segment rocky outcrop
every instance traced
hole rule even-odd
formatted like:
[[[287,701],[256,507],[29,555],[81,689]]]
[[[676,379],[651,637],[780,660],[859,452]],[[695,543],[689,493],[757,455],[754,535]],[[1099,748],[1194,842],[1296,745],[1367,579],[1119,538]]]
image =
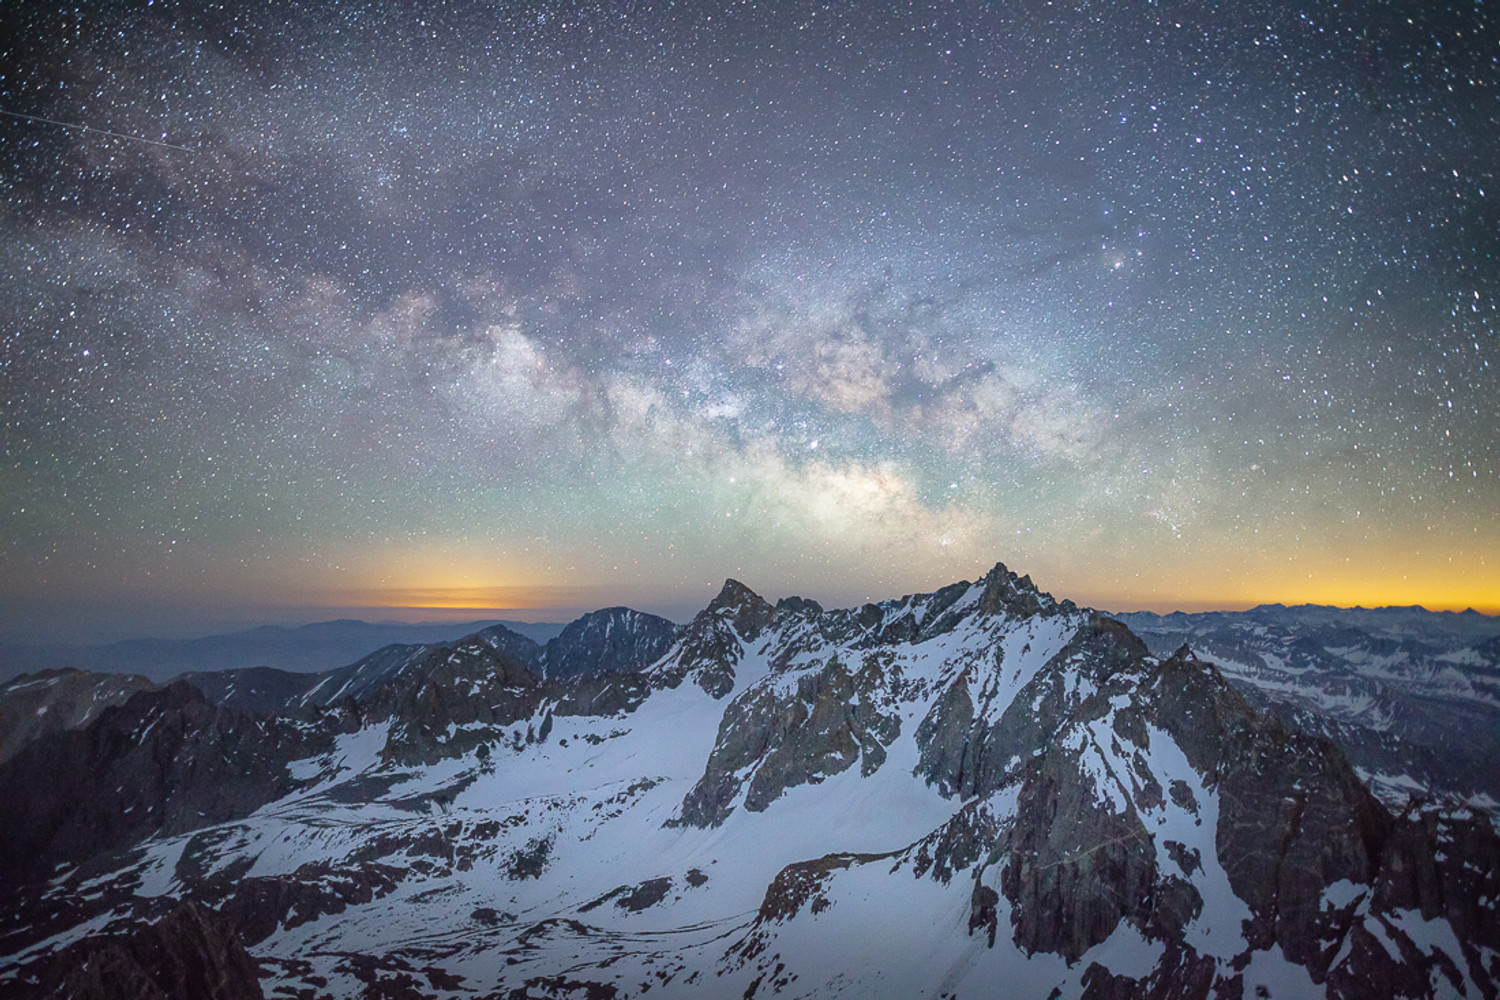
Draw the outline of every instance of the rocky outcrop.
[[[587,614],[567,625],[562,633],[547,643],[539,658],[540,674],[550,680],[639,672],[668,652],[682,628],[666,619],[620,607],[615,607]]]
[[[1027,952],[1055,952],[1072,961],[1111,935],[1122,919],[1143,930],[1163,922],[1156,915],[1160,881],[1153,839],[1142,820],[1140,808],[1161,798],[1128,775],[1100,772],[1098,740],[1107,738],[1112,757],[1118,742],[1145,742],[1134,717],[1141,707],[1135,698],[1148,665],[1145,647],[1122,626],[1109,619],[1092,619],[1021,691],[993,726],[974,735],[973,794],[987,795],[1012,782],[1021,782],[1014,821],[1006,846],[999,886],[1012,905],[1013,941]],[[963,773],[949,780],[963,788]]]
[[[757,913],[756,926],[789,920],[795,917],[805,908],[815,914],[827,908],[829,902],[824,892],[834,872],[849,869],[851,865],[872,863],[890,857],[884,854],[837,853],[787,866],[779,872],[768,887]]]
[[[1308,966],[1319,980],[1328,963],[1321,944],[1337,933],[1324,917],[1323,888],[1342,879],[1364,884],[1372,880],[1392,822],[1335,746],[1288,731],[1275,719],[1256,715],[1220,674],[1184,648],[1160,665],[1152,681],[1152,722],[1172,735],[1191,763],[1220,793],[1217,852],[1235,894],[1248,903],[1256,918],[1250,939],[1264,947],[1276,942],[1291,961]]]
[[[710,602],[703,614],[711,615],[726,620],[737,634],[753,640],[769,624],[776,609],[742,583],[731,578],[726,580],[718,595]]]
[[[385,754],[388,760],[406,763],[428,763],[469,752],[493,739],[495,730],[526,722],[534,738],[545,739],[553,716],[607,716],[634,710],[648,696],[653,684],[634,665],[664,640],[663,619],[646,622],[647,635],[638,643],[610,640],[595,651],[605,658],[597,668],[559,679],[543,678],[505,648],[479,635],[451,645],[430,649],[422,659],[385,684],[361,710],[366,718],[393,720]],[[564,647],[569,655],[584,656],[587,646]],[[573,636],[604,635],[592,626]],[[618,619],[608,615],[594,623]]]
[[[1227,998],[1244,996],[1239,983],[1231,984],[1218,974],[1218,966],[1212,957],[1198,954],[1194,948],[1169,943],[1160,962],[1146,977],[1136,977],[1112,973],[1101,963],[1092,963],[1083,974],[1083,1000],[1202,1000],[1210,996]]]
[[[103,673],[64,668],[22,675],[0,686],[0,765],[11,759],[27,744],[41,737],[64,730],[81,728],[97,718],[102,711],[112,705],[122,704],[138,691],[155,689],[157,685],[141,675]]]
[[[1034,585],[1029,576],[1019,576],[1000,562],[980,582],[985,588],[978,601],[978,609],[985,614],[1011,616],[1020,618],[1070,613],[1077,611],[1073,602],[1066,600],[1058,602],[1049,594],[1041,591]]]
[[[735,668],[744,654],[745,645],[756,639],[775,617],[776,609],[740,582],[729,578],[709,605],[684,627],[675,644],[662,660],[651,668],[650,677],[655,687],[675,688],[689,678],[715,699],[726,696],[735,686]]]
[[[294,726],[209,704],[194,687],[179,681],[159,690],[138,692],[127,703],[109,708],[87,729],[58,732],[33,742],[0,770],[0,800],[6,803],[6,822],[0,825],[0,880],[13,885],[47,876],[58,863],[80,861],[139,842],[152,834],[176,834],[245,815],[297,787],[286,766],[288,761],[326,750],[342,720],[330,715],[321,727]]]
[[[916,734],[919,756],[916,773],[937,786],[943,795],[969,797],[976,783],[982,741],[975,738],[984,731],[975,724],[976,709],[971,691],[972,674],[966,671],[941,692],[918,725]]]
[[[907,853],[915,876],[919,878],[929,876],[946,885],[958,874],[972,869],[1003,843],[1002,830],[1004,825],[987,804],[976,800],[965,805],[945,824],[913,846]]]
[[[1001,889],[1013,907],[1013,941],[1029,954],[1040,951],[1059,953],[1071,962],[1110,936],[1123,918],[1143,928],[1150,922],[1158,873],[1152,840],[1139,815],[1132,811],[1117,812],[1097,796],[1093,782],[1082,773],[1075,755],[1055,751],[1030,770],[1020,792],[1016,822],[1007,847],[1009,860],[1001,872]]]
[[[171,908],[160,919],[108,937],[86,939],[58,954],[32,996],[60,1000],[261,1000],[264,995],[259,982],[256,964],[225,918],[200,904],[181,902]]]
[[[632,711],[648,697],[652,689],[649,680],[640,673],[626,672],[579,677],[569,682],[548,682],[547,689],[553,713],[559,717],[574,716],[611,716]]]
[[[405,763],[432,763],[442,758],[470,750],[489,737],[478,726],[504,726],[536,716],[544,698],[543,682],[515,657],[483,641],[471,639],[449,646],[435,648],[418,664],[381,689],[365,711],[369,718],[393,720],[384,754],[388,760]]]
[[[1500,954],[1500,922],[1495,922],[1493,908],[1480,902],[1500,900],[1500,840],[1490,816],[1480,813],[1457,814],[1435,809],[1413,809],[1398,818],[1381,854],[1374,903],[1381,910],[1408,910],[1420,913],[1424,919],[1446,919],[1460,936]]]
[[[1058,601],[1036,588],[1029,577],[1019,576],[998,562],[986,575],[976,582],[961,581],[927,594],[908,595],[898,601],[866,604],[857,609],[820,612],[820,630],[825,638],[857,647],[916,644],[950,632],[975,615],[1014,620],[1078,613],[1072,601]]]
[[[759,686],[742,693],[725,709],[716,745],[702,777],[685,798],[677,823],[698,827],[718,825],[731,812],[743,789],[743,805],[750,811],[762,811],[788,788],[822,781],[860,762],[863,775],[874,773],[886,759],[885,747],[900,733],[899,717],[882,713],[878,707],[883,678],[877,660],[871,657],[856,675],[834,656],[819,670],[802,672],[788,685]]]
[[[963,671],[939,697],[917,728],[917,743],[921,753],[917,772],[946,795],[967,798],[986,795],[1019,779],[1021,764],[1050,745],[1063,722],[1099,717],[1110,697],[1131,687],[1133,680],[1112,676],[1140,664],[1147,653],[1146,647],[1116,620],[1094,616],[1086,621],[1067,644],[1007,703],[995,706],[993,678],[1003,666],[997,658],[992,668]],[[1022,602],[1029,605],[1032,597],[1024,594]]]
[[[950,630],[964,618],[964,609],[954,607],[968,592],[971,585],[966,581],[959,581],[928,595],[910,595],[901,602],[864,605],[852,613],[852,624],[861,635],[852,644],[858,646],[901,644],[919,642]],[[829,615],[825,634],[847,640],[847,632],[839,627],[851,613]]]
[[[325,863],[312,863],[302,866],[289,876],[261,876],[240,879],[221,909],[223,916],[246,944],[255,945],[280,929],[290,929],[325,915],[342,913],[350,906],[371,902],[394,891],[405,876],[405,870],[389,865],[368,862],[338,869]]]
[[[1400,961],[1372,934],[1358,927],[1351,937],[1351,957],[1329,970],[1330,989],[1344,996],[1374,995],[1385,984],[1401,984],[1405,995],[1422,996],[1428,983],[1445,982],[1458,991],[1466,972],[1487,999],[1500,995],[1500,921],[1496,920],[1494,902],[1500,899],[1500,838],[1490,817],[1480,813],[1456,814],[1442,809],[1412,809],[1396,819],[1381,851],[1370,904],[1371,911],[1400,919],[1400,924],[1386,918],[1383,937],[1395,942]],[[1462,944],[1462,963],[1445,959],[1401,928],[1417,921],[1445,921]]]

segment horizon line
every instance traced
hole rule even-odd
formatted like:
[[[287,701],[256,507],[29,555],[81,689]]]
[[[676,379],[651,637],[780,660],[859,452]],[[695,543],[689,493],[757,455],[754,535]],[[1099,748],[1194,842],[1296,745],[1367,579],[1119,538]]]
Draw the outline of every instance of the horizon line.
[[[99,646],[138,641],[187,641],[235,635],[264,628],[296,629],[345,621],[374,626],[416,627],[506,622],[530,625],[565,625],[595,611],[630,605],[616,603],[588,609],[578,605],[555,605],[525,608],[509,607],[484,608],[419,605],[284,606],[264,609],[264,617],[245,616],[238,622],[205,623],[202,629],[170,636],[155,632],[104,638],[64,640],[0,639],[0,644],[15,646]],[[1500,608],[1489,610],[1471,605],[1461,608],[1454,606],[1432,607],[1421,604],[1342,605],[1310,602],[1290,603],[1273,601],[1255,603],[1225,602],[1234,606],[1204,602],[1193,611],[1179,606],[1166,611],[1150,607],[1109,607],[1080,603],[1079,607],[1109,615],[1150,613],[1155,615],[1242,614],[1265,608],[1315,608],[1347,612],[1414,611],[1435,615],[1476,615],[1487,618],[1500,618]],[[700,608],[681,620],[672,615],[652,612],[682,625],[698,613]],[[404,611],[415,613],[407,616],[375,617]]]

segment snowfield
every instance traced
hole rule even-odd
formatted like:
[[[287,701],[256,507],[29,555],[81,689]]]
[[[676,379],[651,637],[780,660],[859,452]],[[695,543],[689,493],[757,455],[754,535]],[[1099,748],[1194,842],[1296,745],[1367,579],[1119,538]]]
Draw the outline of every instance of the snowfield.
[[[1308,997],[1368,976],[1371,961],[1411,965],[1431,996],[1495,996],[1496,951],[1471,927],[1420,907],[1387,905],[1380,860],[1353,856],[1393,828],[1341,756],[1258,720],[1212,667],[1191,657],[1153,657],[1121,626],[1052,599],[1001,568],[966,587],[850,611],[772,609],[752,595],[710,606],[659,660],[636,675],[595,680],[591,705],[622,699],[613,711],[577,710],[570,687],[533,681],[505,664],[493,641],[456,646],[384,676],[409,692],[359,714],[317,750],[283,764],[290,790],[237,818],[152,837],[101,865],[60,867],[36,907],[79,907],[76,923],[17,946],[0,963],[0,987],[22,987],[49,954],[152,913],[171,899],[199,899],[237,920],[270,997],[786,997],[790,998],[1089,997],[1105,987],[1166,995]],[[1285,896],[1270,910],[1241,855],[1276,845],[1297,865],[1305,904]],[[1492,861],[1454,862],[1471,866],[1481,921],[1494,921],[1497,879]],[[1354,831],[1344,845],[1294,840],[1321,822]],[[1354,696],[1329,710],[1365,713]]]

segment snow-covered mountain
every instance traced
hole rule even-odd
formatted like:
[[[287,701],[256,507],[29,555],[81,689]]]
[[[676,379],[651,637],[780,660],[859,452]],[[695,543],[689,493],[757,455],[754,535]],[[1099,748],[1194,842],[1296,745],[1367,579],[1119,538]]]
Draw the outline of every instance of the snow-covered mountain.
[[[503,623],[492,625],[463,638],[462,643],[479,645],[513,658],[540,678],[557,678],[637,671],[652,663],[670,647],[681,628],[670,620],[620,607],[591,612],[562,627],[542,644]],[[283,711],[312,705],[325,706],[344,700],[365,701],[395,678],[457,644],[450,642],[386,645],[344,667],[311,674],[297,674],[260,668],[182,674],[214,703],[260,711]]]
[[[1158,615],[1147,612],[1118,615],[1159,655],[1186,644],[1216,664],[1222,673],[1258,710],[1275,714],[1290,726],[1334,740],[1381,799],[1398,809],[1414,796],[1477,804],[1492,810],[1500,803],[1500,619],[1475,613],[1429,612],[1419,608],[1344,609],[1316,606],[1267,605],[1244,612]]]
[[[297,698],[273,715],[210,701],[185,682],[138,694],[85,727],[39,737],[0,770],[0,880],[0,993],[17,996],[163,995],[325,997],[1356,997],[1496,997],[1500,973],[1500,844],[1492,814],[1473,807],[1382,804],[1335,745],[1256,711],[1215,666],[1185,648],[1157,656],[1121,622],[1052,598],[1000,565],[981,580],[863,608],[828,610],[795,597],[771,605],[735,581],[648,660],[632,617],[586,631],[617,659],[610,670],[535,670],[507,637],[486,630],[457,643],[389,656],[352,692]]]

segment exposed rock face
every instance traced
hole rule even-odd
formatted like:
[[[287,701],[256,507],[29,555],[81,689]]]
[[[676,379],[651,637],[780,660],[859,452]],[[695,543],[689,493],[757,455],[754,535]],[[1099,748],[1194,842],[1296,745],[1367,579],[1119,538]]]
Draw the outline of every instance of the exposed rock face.
[[[1028,775],[1020,793],[1016,823],[1007,846],[1010,860],[1001,874],[1001,889],[1012,904],[1014,940],[1026,952],[1057,952],[1072,962],[1110,936],[1123,918],[1143,927],[1149,924],[1157,872],[1151,837],[1138,815],[1128,811],[1118,813],[1092,796],[1093,789],[1072,753],[1052,753]]]
[[[950,630],[963,619],[963,610],[953,608],[970,590],[970,584],[960,582],[941,589],[918,602],[909,602],[896,610],[876,604],[867,604],[858,609],[849,621],[849,613],[821,616],[821,632],[828,637],[848,638],[855,630],[863,633],[858,645],[868,646],[919,642]]]
[[[717,742],[702,778],[686,797],[678,822],[695,826],[715,826],[727,816],[744,788],[743,805],[751,811],[762,811],[788,788],[819,781],[837,774],[862,760],[862,773],[871,774],[885,761],[885,748],[901,731],[898,717],[880,712],[877,700],[882,688],[878,665],[872,661],[855,676],[834,656],[819,672],[800,675],[793,689],[755,688],[736,698],[725,710]]]
[[[626,673],[583,676],[569,682],[549,683],[546,689],[556,700],[552,710],[556,716],[614,716],[634,710],[649,696],[651,689],[650,681],[642,673]]]
[[[746,644],[756,639],[775,615],[776,609],[736,580],[729,579],[704,611],[699,613],[682,631],[670,652],[650,670],[654,686],[674,688],[689,678],[714,698],[721,698],[735,688],[735,666],[744,655]]]
[[[508,651],[509,644],[491,642],[493,629],[448,646],[434,647],[381,688],[364,711],[367,718],[394,720],[387,753],[391,760],[430,762],[468,752],[489,738],[487,732],[538,717],[531,729],[531,738],[545,739],[553,716],[595,716],[629,712],[649,694],[650,684],[633,664],[646,650],[660,646],[666,637],[663,625],[676,628],[663,619],[641,616],[646,633],[639,642],[612,639],[594,650],[604,659],[590,660],[586,641],[610,631],[600,625],[630,620],[604,613],[566,638],[580,644],[547,647],[569,658],[579,672],[560,680],[544,679]],[[596,662],[596,669],[585,670],[584,662]]]
[[[822,892],[834,872],[848,869],[851,865],[881,860],[885,855],[865,855],[839,853],[787,866],[780,871],[767,889],[757,914],[756,925],[791,920],[806,908],[814,914],[828,907],[828,899]]]
[[[541,676],[555,680],[577,677],[639,672],[663,656],[676,640],[681,628],[670,620],[620,607],[589,613],[569,624],[560,635],[548,642],[539,659]]]
[[[331,743],[337,720],[320,729],[287,726],[209,704],[196,689],[182,681],[158,690],[138,692],[123,705],[111,706],[88,729],[62,731],[32,742],[0,771],[0,801],[7,803],[7,821],[0,825],[0,876],[12,885],[43,877],[58,863],[83,861],[105,851],[126,847],[151,835],[179,833],[244,815],[297,787],[285,764]]]
[[[735,632],[749,639],[756,638],[773,617],[775,609],[763,599],[737,580],[728,579],[717,596],[708,605],[706,612],[725,617]]]
[[[1049,594],[1040,591],[1032,582],[1029,576],[1020,576],[998,563],[981,581],[985,589],[979,600],[978,609],[985,614],[998,615],[1002,614],[1020,617],[1071,613],[1077,609],[1071,601],[1056,602]]]
[[[240,879],[222,908],[224,918],[244,942],[253,946],[282,928],[290,929],[323,916],[343,913],[349,906],[368,903],[391,893],[406,875],[405,869],[383,864],[366,864],[353,871],[337,869],[327,863],[309,863],[288,876],[256,877]]]
[[[199,689],[212,704],[258,714],[289,713],[302,703],[310,691],[321,679],[321,674],[299,674],[263,666],[249,668],[206,672],[189,672],[179,678]]]
[[[198,904],[203,933],[171,933],[227,968],[221,929],[254,947],[271,996],[796,996],[819,1000],[881,996],[991,995],[1240,1000],[1260,996],[1496,998],[1500,969],[1500,843],[1493,815],[1440,802],[1389,812],[1335,745],[1264,713],[1189,648],[1158,657],[1121,622],[1055,600],[1001,565],[978,581],[844,610],[789,598],[772,605],[733,581],[683,630],[614,608],[580,620],[565,642],[543,648],[493,628],[453,643],[386,650],[321,678],[277,719],[211,705],[185,685],[140,696],[78,730],[47,736],[0,770],[0,802],[25,802],[18,822],[0,830],[16,891],[0,895],[0,993],[62,982],[52,963],[84,939],[104,957],[85,964],[110,973],[76,986],[169,996],[180,979],[212,997],[232,976],[160,972],[188,964],[122,944],[180,896]],[[224,678],[226,700],[272,692],[250,676]],[[551,677],[551,650],[572,667]]]
[[[392,718],[393,726],[386,753],[393,760],[432,763],[444,756],[471,748],[474,744],[473,725],[503,726],[532,717],[542,700],[543,682],[516,658],[484,641],[471,639],[431,650],[421,663],[409,669],[379,691],[368,710],[372,718]]]
[[[154,689],[157,685],[140,675],[99,673],[66,668],[22,675],[0,686],[0,763],[10,760],[28,743],[43,736],[63,730],[81,728],[96,718],[107,707],[125,702],[134,692]]]
[[[993,666],[962,672],[937,700],[920,725],[916,735],[921,754],[918,772],[945,794],[964,798],[986,795],[1018,779],[1022,762],[1051,742],[1059,720],[1098,710],[1107,701],[1110,675],[1137,664],[1147,653],[1145,646],[1116,621],[1095,616],[1080,627],[1066,646],[1012,698],[1002,684],[1006,664],[997,649]],[[1028,606],[1035,598],[1023,596],[1020,602]]]
[[[128,932],[82,942],[56,956],[52,971],[33,995],[67,1000],[263,1000],[256,964],[224,918],[197,903],[179,903],[154,923],[139,926]]]
[[[970,871],[981,860],[987,858],[1004,839],[1001,832],[1010,825],[1003,823],[990,805],[977,800],[966,804],[945,823],[920,841],[909,852],[913,874],[918,878],[929,876],[938,883],[948,884],[960,873]]]
[[[1290,727],[1335,742],[1387,804],[1400,812],[1415,788],[1461,805],[1476,794],[1500,800],[1500,620],[1476,614],[1431,613],[1410,609],[1285,608],[1276,604],[1243,611],[1159,616],[1144,612],[1121,616],[1158,654],[1165,656],[1185,642],[1212,661],[1258,712],[1274,714]]]
[[[1153,839],[1138,810],[1159,804],[1163,793],[1148,775],[1141,780],[1100,767],[1102,755],[1132,756],[1129,745],[1146,743],[1137,696],[1146,667],[1144,646],[1115,621],[1092,618],[1020,691],[992,725],[972,727],[966,768],[937,774],[939,787],[984,796],[1019,781],[1016,815],[1004,852],[1009,857],[1000,874],[1000,889],[1011,903],[1015,943],[1028,952],[1057,952],[1072,962],[1110,936],[1122,919],[1144,930],[1154,924],[1159,875]]]
[[[1500,839],[1496,835],[1492,816],[1414,809],[1397,819],[1380,857],[1370,909],[1378,913],[1445,921],[1462,944],[1462,959],[1424,948],[1402,933],[1384,935],[1398,940],[1399,962],[1376,936],[1360,927],[1350,942],[1361,958],[1342,963],[1330,971],[1329,984],[1347,996],[1372,995],[1384,984],[1401,984],[1407,996],[1424,996],[1429,983],[1444,983],[1456,992],[1462,990],[1465,975],[1472,979],[1486,998],[1500,995],[1500,922],[1488,902],[1500,898]]]
[[[1358,779],[1344,757],[1329,743],[1287,732],[1276,720],[1257,717],[1218,673],[1184,650],[1162,664],[1152,683],[1156,702],[1151,721],[1172,736],[1193,766],[1218,788],[1221,803],[1216,848],[1235,894],[1248,903],[1257,918],[1251,940],[1269,944],[1273,939],[1291,960],[1320,972],[1320,945],[1329,929],[1323,921],[1323,888],[1341,880],[1362,883],[1372,879],[1382,847],[1390,831],[1391,819]]]
[[[1495,837],[1491,817],[1476,812],[1465,816],[1439,812],[1414,810],[1400,817],[1386,842],[1381,858],[1375,900],[1380,909],[1406,909],[1420,912],[1426,920],[1441,917],[1449,921],[1462,937],[1500,953],[1500,927],[1490,909],[1477,901],[1500,899],[1500,841]]]

